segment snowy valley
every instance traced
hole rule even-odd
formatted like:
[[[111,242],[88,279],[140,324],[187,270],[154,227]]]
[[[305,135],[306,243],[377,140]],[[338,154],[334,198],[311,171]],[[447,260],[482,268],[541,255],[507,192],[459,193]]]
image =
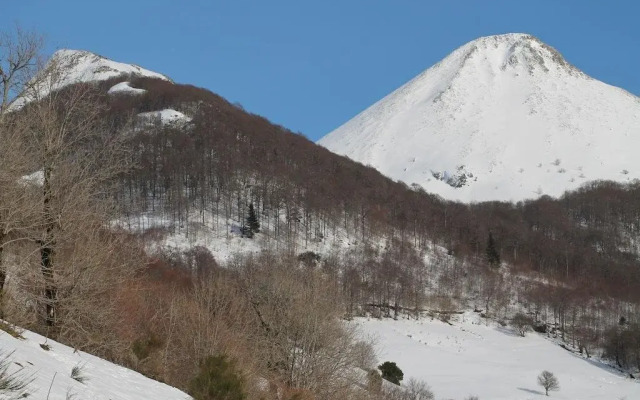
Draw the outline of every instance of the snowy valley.
[[[503,400],[528,400],[545,398],[544,389],[537,384],[536,378],[544,369],[553,372],[559,381],[560,389],[549,394],[552,398],[571,400],[625,399],[630,400],[640,398],[640,384],[623,373],[596,359],[588,359],[579,353],[559,346],[559,341],[535,332],[529,332],[523,338],[512,328],[480,317],[478,313],[466,312],[453,316],[447,323],[425,316],[418,320],[403,318],[398,320],[384,319],[357,318],[353,322],[364,334],[374,340],[379,359],[394,361],[405,373],[404,382],[412,378],[423,380],[429,384],[437,399],[464,399],[475,395],[480,399]]]

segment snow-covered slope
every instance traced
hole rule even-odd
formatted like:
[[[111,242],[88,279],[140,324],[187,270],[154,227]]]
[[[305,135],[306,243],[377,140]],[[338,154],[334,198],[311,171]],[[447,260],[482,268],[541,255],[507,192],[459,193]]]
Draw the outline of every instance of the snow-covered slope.
[[[380,320],[359,318],[355,321],[364,337],[375,339],[379,362],[393,361],[404,371],[406,381],[412,378],[424,380],[430,385],[437,399],[464,399],[471,395],[488,400],[524,400],[545,398],[543,388],[537,385],[537,376],[545,369],[555,374],[559,381],[560,390],[549,395],[553,398],[570,400],[640,399],[640,383],[596,360],[583,358],[562,348],[542,335],[530,333],[525,337],[520,337],[508,328],[492,325],[487,326],[475,313],[466,313],[452,321],[452,325],[436,320]]]
[[[133,95],[144,94],[147,90],[132,87],[129,82],[120,82],[113,86],[108,90],[108,94],[115,95]]]
[[[153,380],[133,371],[80,351],[76,352],[71,348],[28,331],[21,332],[24,339],[17,339],[0,330],[0,349],[9,362],[9,372],[33,380],[26,389],[28,399],[39,400],[91,399],[100,400],[116,399],[121,400],[172,400],[191,399],[191,397],[175,388]],[[82,382],[72,378],[72,369],[78,367]],[[5,398],[1,392],[0,398]]]
[[[163,109],[165,110],[146,112],[137,114],[137,118],[144,123],[152,124],[159,121],[162,125],[179,125],[187,123],[191,121],[191,118],[181,112],[171,109]]]
[[[55,52],[51,58],[50,63],[58,63],[63,70],[68,71],[68,74],[60,84],[62,86],[77,82],[100,81],[123,75],[130,75],[160,79],[165,80],[170,80],[166,76],[140,67],[136,65],[117,62],[87,51],[63,49]]]
[[[34,79],[38,83],[36,87],[37,94],[29,92],[18,97],[11,105],[11,109],[17,109],[34,98],[46,96],[50,92],[75,83],[102,81],[120,76],[130,76],[145,77],[166,80],[170,80],[167,76],[142,68],[136,65],[117,62],[87,51],[64,49],[55,52],[40,74]],[[122,89],[122,85],[116,89]]]
[[[532,36],[524,34],[507,34],[481,38],[464,45],[440,62],[384,98],[320,140],[320,144],[332,151],[372,166],[391,178],[417,184],[446,198],[465,201],[518,200],[537,197],[543,194],[557,196],[590,180],[607,179],[625,182],[640,177],[640,158],[636,154],[640,144],[640,99],[629,93],[591,78],[571,65],[554,49]]]

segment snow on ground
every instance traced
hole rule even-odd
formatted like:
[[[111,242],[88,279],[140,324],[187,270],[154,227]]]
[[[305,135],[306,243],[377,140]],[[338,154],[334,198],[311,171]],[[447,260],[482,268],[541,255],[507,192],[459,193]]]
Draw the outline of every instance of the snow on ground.
[[[139,215],[128,220],[113,221],[113,226],[117,226],[128,231],[140,233],[157,228],[167,230],[167,234],[158,239],[153,239],[148,242],[147,249],[151,254],[159,250],[165,250],[183,252],[197,246],[205,247],[210,251],[218,263],[224,264],[231,260],[238,255],[258,254],[264,250],[279,251],[289,250],[287,234],[283,234],[279,239],[275,238],[271,228],[264,226],[252,239],[240,237],[240,225],[237,221],[220,218],[216,219],[210,215],[205,216],[204,223],[199,213],[194,213],[189,223],[179,227],[169,219],[150,214]],[[315,239],[305,241],[302,233],[297,237],[295,253],[299,254],[308,251],[312,251],[324,257],[333,254],[342,254],[349,249],[356,249],[361,247],[358,240],[351,237],[343,229],[339,229],[335,232],[328,232],[325,238],[321,240]],[[382,239],[377,245],[383,247],[385,243]]]
[[[602,179],[629,182],[640,178],[640,161],[635,152],[640,145],[640,98],[620,89],[591,78],[568,64],[558,52],[528,34],[507,34],[480,38],[464,45],[439,62],[321,139],[318,143],[332,151],[373,167],[393,179],[417,184],[448,199],[466,201],[507,200],[517,201],[547,195],[558,196],[589,181]]]
[[[405,374],[405,381],[411,378],[423,379],[430,385],[437,399],[463,399],[470,395],[477,395],[480,400],[520,400],[545,399],[544,391],[537,383],[537,377],[544,369],[553,372],[559,380],[561,390],[550,393],[551,398],[572,400],[609,399],[640,399],[640,383],[595,360],[585,359],[562,348],[544,336],[536,333],[529,333],[523,338],[514,333],[511,329],[492,324],[487,325],[476,313],[468,312],[451,320],[452,325],[436,320],[404,320],[358,318],[354,320],[363,336],[374,339],[379,362],[395,361]]]
[[[192,399],[188,395],[175,388],[153,380],[133,371],[80,351],[76,352],[71,348],[28,331],[22,333],[23,339],[14,338],[4,331],[0,331],[0,349],[4,355],[11,353],[9,357],[11,361],[10,372],[21,371],[20,375],[33,377],[33,381],[27,389],[29,400],[65,400],[70,398],[100,400],[145,400],[149,399],[160,400],[169,400]],[[76,366],[80,367],[81,375],[86,378],[83,383],[71,378],[71,371]],[[49,345],[49,350],[42,349],[41,344]],[[51,386],[51,395],[47,394]]]
[[[132,87],[130,86],[130,82],[121,82],[113,86],[108,90],[108,94],[129,94],[133,95],[142,94],[146,92],[146,90]]]
[[[184,114],[180,112],[173,109],[165,109],[163,110],[140,113],[137,115],[138,119],[146,123],[152,124],[158,121],[163,125],[174,124],[181,124],[190,122],[191,118]]]
[[[42,186],[44,181],[44,173],[41,169],[37,171],[32,173],[33,174],[26,175],[20,178],[19,182],[23,184],[24,185],[29,185]]]

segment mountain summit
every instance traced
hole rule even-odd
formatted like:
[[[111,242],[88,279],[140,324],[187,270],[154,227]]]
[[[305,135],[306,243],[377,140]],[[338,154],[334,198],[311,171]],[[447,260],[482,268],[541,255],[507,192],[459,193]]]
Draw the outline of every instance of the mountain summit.
[[[24,93],[16,98],[9,108],[16,110],[33,99],[31,98],[45,96],[51,92],[72,84],[84,82],[98,82],[121,76],[144,77],[171,81],[167,76],[142,68],[136,65],[117,62],[91,52],[80,50],[62,49],[55,52],[42,70],[33,80],[37,89],[37,96],[32,93]]]
[[[50,63],[58,63],[66,74],[65,78],[71,83],[106,80],[115,77],[123,75],[129,75],[141,77],[147,77],[165,80],[170,80],[167,76],[142,68],[136,65],[117,62],[91,52],[80,50],[63,49],[55,52],[51,58]]]
[[[625,91],[591,78],[567,62],[558,51],[529,34],[506,34],[480,38],[464,45],[442,60],[320,140],[319,144],[334,152],[372,166],[391,178],[418,185],[447,199],[466,201],[506,200],[515,201],[547,195],[558,196],[589,181],[604,179],[624,182],[640,177],[640,158],[635,154],[640,146],[640,99]]]

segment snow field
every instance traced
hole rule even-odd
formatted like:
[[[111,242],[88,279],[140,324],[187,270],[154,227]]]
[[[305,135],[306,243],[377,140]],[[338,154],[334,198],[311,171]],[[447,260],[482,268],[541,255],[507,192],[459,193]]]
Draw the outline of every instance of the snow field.
[[[379,362],[395,361],[405,374],[404,381],[414,378],[426,381],[431,387],[437,399],[451,399],[462,400],[471,395],[476,395],[481,400],[526,400],[546,398],[543,388],[537,385],[537,377],[544,369],[553,372],[559,380],[561,390],[549,393],[551,398],[573,400],[640,399],[640,384],[597,360],[584,358],[562,348],[542,335],[530,332],[523,339],[510,328],[488,323],[473,312],[467,312],[451,319],[451,325],[437,320],[424,319],[416,320],[403,319],[399,320],[358,318],[354,320],[363,338],[374,339]]]

